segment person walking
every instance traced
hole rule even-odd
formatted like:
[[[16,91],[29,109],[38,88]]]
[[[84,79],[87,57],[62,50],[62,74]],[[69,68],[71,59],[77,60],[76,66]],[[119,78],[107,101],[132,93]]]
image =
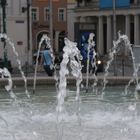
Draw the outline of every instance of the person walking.
[[[48,76],[53,76],[54,70],[53,59],[51,55],[50,49],[49,48],[45,48],[45,50],[43,52],[43,65],[44,69],[46,72]]]

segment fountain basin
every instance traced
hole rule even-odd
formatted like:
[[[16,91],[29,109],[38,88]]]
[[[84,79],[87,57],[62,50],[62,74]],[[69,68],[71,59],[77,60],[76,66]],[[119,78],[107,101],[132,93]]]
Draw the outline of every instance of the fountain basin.
[[[1,91],[0,98],[0,130],[1,132],[0,139],[5,140],[24,140],[22,139],[31,140],[57,140],[57,136],[60,135],[62,139],[73,140],[91,140],[95,139],[106,140],[110,139],[111,140],[139,140],[140,134],[140,123],[139,119],[140,115],[140,103],[135,101],[133,93],[133,87],[128,95],[123,95],[124,88],[119,86],[111,87],[107,87],[105,96],[101,99],[100,94],[96,95],[90,91],[86,93],[82,90],[80,94],[81,100],[79,107],[75,98],[76,93],[75,92],[76,87],[67,87],[67,96],[64,103],[65,109],[65,114],[64,112],[61,114],[62,120],[58,125],[57,118],[57,114],[56,110],[57,102],[57,94],[54,87],[43,86],[36,88],[36,92],[33,96],[31,87],[29,91],[31,94],[31,98],[27,98],[27,97],[24,93],[24,89],[13,89],[15,94],[18,96],[17,101],[12,101],[8,95],[8,94]],[[80,106],[80,111],[77,110]]]
[[[126,77],[120,76],[109,76],[107,77],[108,83],[107,85],[124,85],[128,84],[128,83],[132,77],[133,76],[124,76]],[[42,76],[39,77],[39,75],[36,80],[37,80],[37,86],[44,85],[55,85],[56,81],[55,81],[54,77]],[[23,78],[19,77],[14,77],[12,78],[13,82],[13,85],[19,86],[23,86],[24,83]],[[67,77],[68,85],[75,85],[76,81],[74,77],[67,76],[69,77]],[[28,86],[32,86],[33,84],[34,77],[27,77],[27,84]],[[0,87],[6,86],[4,85],[7,83],[7,79],[6,78],[2,79],[1,77],[0,82]],[[98,76],[97,79],[98,77],[98,81],[99,85],[101,85],[103,81],[104,77],[102,76]],[[89,83],[91,83],[91,85],[94,81],[94,77],[90,76],[89,77]],[[85,84],[86,80],[86,76],[83,75],[83,79],[82,83]],[[132,84],[133,86],[133,83]]]

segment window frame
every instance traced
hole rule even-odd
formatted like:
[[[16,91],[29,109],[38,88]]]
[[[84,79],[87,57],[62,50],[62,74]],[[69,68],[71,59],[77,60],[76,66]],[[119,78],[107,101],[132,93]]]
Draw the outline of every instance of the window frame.
[[[50,8],[49,7],[45,7],[44,10],[44,21],[50,21]],[[47,9],[48,11],[46,11]],[[48,14],[46,13],[48,12]]]
[[[32,7],[31,9],[32,22],[36,22],[39,21],[39,8],[37,7]],[[36,15],[36,20],[33,20],[33,12],[32,10],[35,9],[36,11],[36,13],[34,11],[34,15],[35,13]]]
[[[58,8],[58,21],[61,22],[67,21],[66,20],[66,8]],[[63,10],[63,14],[60,13],[61,10]],[[63,15],[63,19],[62,17]]]

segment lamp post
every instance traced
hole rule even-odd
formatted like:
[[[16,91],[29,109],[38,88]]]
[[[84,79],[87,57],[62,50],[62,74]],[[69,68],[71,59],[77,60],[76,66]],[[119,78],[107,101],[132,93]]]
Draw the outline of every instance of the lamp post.
[[[31,0],[27,0],[27,42],[28,46],[27,44],[27,50],[30,51],[30,12]]]
[[[29,54],[31,47],[30,42],[31,44],[30,32],[31,34],[30,21],[30,9],[32,1],[33,0],[27,0],[27,9],[26,7],[27,13],[27,55],[26,68],[26,76],[28,76],[29,60]]]
[[[28,74],[29,60],[29,52],[31,48],[31,44],[30,46],[31,41],[30,32],[31,34],[30,22],[31,24],[30,19],[30,9],[32,2],[32,0],[27,0],[26,3],[27,1],[27,6],[26,7],[22,7],[22,12],[24,12],[22,13],[27,12],[27,59],[25,63],[27,64],[25,64],[26,72],[26,77]]]
[[[2,9],[2,22],[3,26],[1,27],[3,27],[3,31],[1,31],[5,34],[7,32],[6,29],[6,9],[7,1],[5,0],[1,0],[0,2]],[[2,40],[4,44],[3,43],[4,47],[3,45],[4,49],[4,66],[7,66],[7,60],[8,62],[7,55],[6,44],[6,40],[3,38]]]

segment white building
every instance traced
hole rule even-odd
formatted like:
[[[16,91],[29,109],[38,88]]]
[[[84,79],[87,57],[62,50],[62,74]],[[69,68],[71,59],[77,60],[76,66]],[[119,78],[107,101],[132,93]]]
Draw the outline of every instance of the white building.
[[[114,30],[113,32],[114,27],[114,23],[116,23],[116,32],[121,31],[121,33],[126,34],[129,38],[131,43],[136,45],[140,45],[140,0],[115,0],[116,2],[116,6],[115,13],[114,13],[113,12],[113,6],[109,7],[107,7],[111,5],[108,5],[114,1],[112,0],[107,0],[109,1],[103,0],[91,0],[85,1],[87,0],[81,0],[79,4],[80,5],[75,5],[75,3],[69,3],[68,10],[68,23],[68,34],[69,38],[78,42],[79,46],[81,42],[80,41],[82,34],[86,33],[87,32],[94,32],[96,36],[95,40],[96,42],[96,48],[98,52],[102,55],[107,54],[112,47],[113,46]],[[116,19],[115,20],[113,15],[114,15],[115,14]]]
[[[18,52],[19,58],[21,61],[21,65],[24,66],[27,61],[29,65],[32,65],[32,48],[30,43],[30,48],[28,48],[28,44],[27,25],[27,9],[26,11],[27,5],[27,0],[7,0],[6,13],[6,31],[8,36],[14,44],[15,46],[16,51]],[[17,67],[18,66],[17,64],[16,57],[13,52],[12,47],[7,43],[6,42],[6,46],[7,56],[9,60],[11,60],[12,65],[13,67]],[[3,58],[4,51],[3,47],[3,43],[1,43],[0,46],[0,58]],[[1,12],[1,32],[3,32],[2,17],[2,9]]]

